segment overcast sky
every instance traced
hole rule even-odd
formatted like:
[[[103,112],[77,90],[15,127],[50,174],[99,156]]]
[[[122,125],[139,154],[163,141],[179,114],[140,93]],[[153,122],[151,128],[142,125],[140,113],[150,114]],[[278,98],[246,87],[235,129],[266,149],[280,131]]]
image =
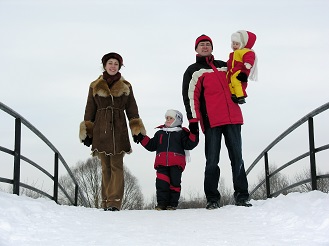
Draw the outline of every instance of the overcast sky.
[[[212,38],[215,58],[226,61],[230,52],[230,35],[240,29],[250,30],[258,36],[254,49],[258,57],[258,82],[250,82],[247,91],[249,96],[242,107],[245,123],[242,129],[244,158],[246,169],[266,146],[291,125],[308,113],[328,101],[329,82],[328,78],[329,36],[328,0],[260,1],[216,1],[175,0],[159,1],[150,0],[92,1],[64,1],[0,0],[0,84],[0,101],[18,112],[43,133],[56,146],[70,167],[90,157],[90,150],[78,141],[79,124],[83,119],[89,84],[102,73],[101,58],[104,54],[113,51],[122,54],[125,66],[120,70],[124,77],[132,83],[140,114],[151,138],[155,132],[154,127],[164,122],[164,113],[171,108],[180,110],[185,115],[181,92],[182,76],[187,67],[195,61],[194,42],[199,35],[206,34]],[[154,155],[132,142],[133,153],[124,159],[125,164],[138,179],[145,195],[150,197],[155,191],[155,172],[153,168]],[[201,141],[198,147],[191,152],[192,161],[183,173],[182,192],[203,193],[204,149],[204,138],[201,134]],[[40,163],[52,173],[52,154],[38,146],[38,141],[23,128],[22,154]],[[291,141],[277,151],[277,156],[269,161],[278,164],[307,151],[307,134],[305,126]],[[13,148],[13,119],[0,110],[0,146]],[[328,144],[328,113],[325,115],[315,119],[316,131],[316,144]],[[223,144],[221,157],[222,177],[231,187],[231,172],[226,149]],[[1,157],[10,161],[2,163],[0,176],[12,178],[12,158],[1,152]],[[29,182],[36,180],[41,186],[44,182],[37,176],[28,178]],[[253,183],[254,179],[250,176],[249,183]],[[184,126],[188,125],[185,117]],[[322,171],[326,171],[323,163]]]

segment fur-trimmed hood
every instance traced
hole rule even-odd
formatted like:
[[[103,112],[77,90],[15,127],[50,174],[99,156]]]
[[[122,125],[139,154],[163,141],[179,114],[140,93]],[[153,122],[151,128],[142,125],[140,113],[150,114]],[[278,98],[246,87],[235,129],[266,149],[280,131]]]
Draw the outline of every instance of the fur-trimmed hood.
[[[97,95],[101,97],[108,97],[111,95],[115,97],[119,97],[123,95],[129,96],[128,95],[130,94],[130,90],[131,84],[122,77],[116,83],[115,81],[113,85],[110,90],[109,88],[106,81],[104,80],[102,75],[100,75],[97,80],[93,81],[90,86],[93,90],[93,94],[94,98]]]

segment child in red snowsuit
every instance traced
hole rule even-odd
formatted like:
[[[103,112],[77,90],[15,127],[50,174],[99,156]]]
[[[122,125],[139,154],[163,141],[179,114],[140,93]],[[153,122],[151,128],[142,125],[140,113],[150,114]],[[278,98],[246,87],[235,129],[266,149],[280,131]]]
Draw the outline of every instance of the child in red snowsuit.
[[[196,147],[199,141],[199,134],[193,134],[186,128],[182,127],[183,117],[180,111],[170,109],[166,112],[165,116],[166,120],[164,125],[158,126],[159,130],[155,134],[153,138],[139,134],[138,136],[134,136],[134,140],[137,144],[140,142],[143,147],[149,151],[156,151],[156,155],[154,165],[155,170],[156,168],[156,191],[157,203],[156,210],[175,210],[178,205],[178,201],[180,196],[181,186],[181,181],[182,173],[186,165],[186,151],[191,150]]]
[[[245,103],[245,99],[247,96],[246,89],[249,76],[252,75],[250,78],[252,80],[257,80],[256,56],[254,51],[252,49],[256,40],[256,35],[250,31],[241,30],[232,34],[231,39],[232,43],[231,46],[233,50],[230,54],[227,63],[227,77],[229,84],[230,90],[232,94],[232,100],[236,103],[242,104]]]

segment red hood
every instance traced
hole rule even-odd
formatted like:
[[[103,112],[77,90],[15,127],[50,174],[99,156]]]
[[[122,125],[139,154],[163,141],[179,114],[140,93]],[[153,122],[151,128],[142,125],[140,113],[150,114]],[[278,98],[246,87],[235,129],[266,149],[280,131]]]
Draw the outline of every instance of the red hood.
[[[253,33],[249,31],[247,31],[248,37],[248,41],[245,46],[245,48],[252,49],[253,45],[254,46],[256,39],[256,35]]]

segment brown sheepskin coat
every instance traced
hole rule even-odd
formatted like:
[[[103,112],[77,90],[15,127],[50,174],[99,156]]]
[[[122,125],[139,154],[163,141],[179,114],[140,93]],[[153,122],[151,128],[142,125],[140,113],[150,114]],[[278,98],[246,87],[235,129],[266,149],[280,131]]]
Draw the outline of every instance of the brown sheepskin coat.
[[[137,135],[141,132],[144,136],[146,133],[143,123],[139,116],[138,109],[134,96],[131,84],[122,77],[112,85],[111,90],[101,75],[99,78],[90,84],[89,92],[85,111],[84,120],[80,125],[80,132],[79,136],[81,141],[85,139],[87,135],[92,138],[92,150],[93,154],[104,153],[107,155],[113,155],[125,152],[129,154],[132,151],[129,139],[126,115],[128,119],[131,132],[132,135]]]

